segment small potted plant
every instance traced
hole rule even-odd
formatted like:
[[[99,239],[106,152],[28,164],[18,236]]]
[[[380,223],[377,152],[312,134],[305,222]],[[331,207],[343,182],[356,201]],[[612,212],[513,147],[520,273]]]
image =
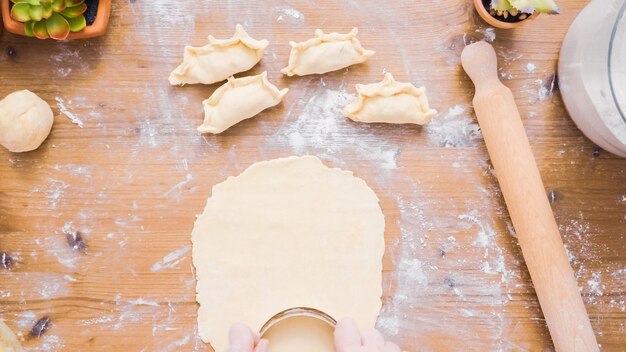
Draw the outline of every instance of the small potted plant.
[[[476,9],[481,18],[493,27],[505,29],[515,28],[523,25],[533,19],[541,13],[552,14],[558,14],[559,10],[556,4],[553,0],[473,0]]]
[[[108,25],[111,8],[111,0],[0,0],[4,28],[11,33],[44,39],[50,38],[58,40],[73,39],[81,39],[99,36],[104,34]]]

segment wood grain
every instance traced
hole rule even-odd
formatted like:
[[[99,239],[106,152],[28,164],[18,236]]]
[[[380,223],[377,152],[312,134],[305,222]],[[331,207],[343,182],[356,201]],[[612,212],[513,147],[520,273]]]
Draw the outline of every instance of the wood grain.
[[[211,350],[196,338],[194,281],[189,252],[174,267],[153,271],[153,266],[171,252],[189,246],[192,224],[214,185],[259,160],[304,153],[319,155],[327,164],[351,170],[369,184],[379,196],[387,224],[383,308],[378,327],[407,351],[482,350],[549,350],[553,347],[515,237],[507,230],[510,223],[482,138],[462,133],[449,140],[432,126],[420,127],[355,124],[339,117],[328,134],[314,117],[330,118],[328,94],[352,94],[354,84],[380,81],[384,69],[393,73],[396,79],[426,86],[431,106],[441,112],[434,120],[457,119],[471,125],[473,85],[460,66],[459,54],[466,43],[484,38],[486,29],[468,1],[287,1],[218,1],[204,2],[117,0],[114,4],[108,35],[97,39],[61,43],[23,38],[4,33],[0,39],[0,97],[19,89],[30,89],[50,103],[56,115],[52,134],[39,150],[22,155],[0,151],[0,248],[15,259],[10,269],[0,268],[0,317],[24,337],[24,344],[30,351],[143,351]],[[570,23],[586,3],[580,0],[562,0],[560,16],[540,16],[533,24],[514,31],[494,30],[501,77],[514,94],[596,335],[603,351],[623,351],[626,344],[626,163],[597,148],[578,131],[565,111],[557,88],[552,88],[560,44]],[[206,44],[206,36],[229,37],[239,21],[257,38],[267,38],[271,44],[262,63],[248,73],[267,71],[271,82],[291,89],[282,104],[217,136],[199,136],[194,129],[202,120],[201,102],[218,86],[169,87],[166,76],[181,61],[184,44]],[[357,25],[362,46],[378,52],[368,63],[321,77],[285,78],[278,73],[289,57],[288,41],[310,38],[315,28],[346,31]],[[82,254],[68,247],[63,227],[81,231],[89,248]],[[43,316],[51,317],[51,327],[39,338],[27,337],[33,323]],[[290,133],[301,131],[306,143],[302,148],[290,141]],[[85,123],[81,129],[61,113],[65,109]],[[466,116],[448,116],[450,107],[463,106]],[[485,270],[484,263],[497,264],[501,259],[503,271]],[[488,234],[489,244],[481,247],[480,234]],[[527,63],[537,66],[529,73]]]

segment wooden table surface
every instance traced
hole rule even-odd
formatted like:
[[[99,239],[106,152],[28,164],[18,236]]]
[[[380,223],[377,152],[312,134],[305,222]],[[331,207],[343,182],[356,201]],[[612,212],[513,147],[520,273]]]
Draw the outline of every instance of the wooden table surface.
[[[555,72],[560,45],[568,27],[586,1],[560,0],[561,16],[544,16],[516,31],[493,30],[480,21],[467,0],[384,1],[236,1],[116,0],[107,36],[97,39],[68,42],[40,41],[4,33],[0,39],[0,97],[20,89],[30,89],[51,104],[56,119],[51,135],[37,151],[16,155],[0,149],[0,250],[12,258],[12,265],[0,265],[0,318],[21,335],[28,351],[210,351],[196,336],[195,284],[190,255],[190,235],[195,215],[201,212],[212,186],[257,161],[297,154],[318,154],[327,164],[353,171],[377,192],[386,218],[383,307],[377,327],[407,351],[550,351],[553,347],[472,111],[473,86],[460,67],[459,54],[466,42],[489,39],[498,51],[503,80],[514,92],[596,335],[603,351],[626,351],[626,161],[597,148],[578,131],[563,107]],[[200,136],[195,130],[202,120],[202,103],[219,85],[170,87],[167,74],[181,61],[184,44],[204,45],[208,34],[230,38],[236,23],[242,23],[256,39],[267,38],[271,43],[262,62],[250,72],[268,71],[271,82],[291,89],[281,105],[218,135]],[[426,86],[431,105],[440,113],[425,127],[355,124],[344,119],[339,109],[352,98],[354,84],[380,81],[385,69],[401,80]],[[290,40],[306,40],[316,28],[346,32],[359,26],[362,45],[378,53],[365,64],[322,76],[284,78],[278,72],[287,62]],[[65,239],[67,231],[80,231],[88,248],[83,252],[72,250]],[[28,336],[36,320],[49,317],[49,327],[41,337]]]

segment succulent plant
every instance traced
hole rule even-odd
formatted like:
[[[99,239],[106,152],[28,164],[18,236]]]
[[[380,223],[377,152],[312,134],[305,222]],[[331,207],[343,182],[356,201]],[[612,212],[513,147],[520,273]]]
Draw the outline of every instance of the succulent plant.
[[[506,19],[509,15],[514,16],[518,16],[522,20],[535,12],[551,14],[559,14],[559,8],[553,0],[491,0],[491,14],[494,15],[502,16]]]
[[[83,0],[11,0],[13,4],[11,11],[11,17],[15,20],[24,23],[26,36],[35,37],[42,39],[51,38],[59,40],[63,40],[67,38],[70,32],[78,32],[86,27],[86,20],[83,14],[87,9],[87,6]]]

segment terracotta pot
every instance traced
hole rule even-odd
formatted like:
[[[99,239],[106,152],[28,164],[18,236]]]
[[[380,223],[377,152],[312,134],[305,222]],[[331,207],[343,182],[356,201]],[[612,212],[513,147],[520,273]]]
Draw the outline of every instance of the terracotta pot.
[[[106,31],[108,24],[111,11],[111,0],[99,0],[96,18],[93,24],[89,25],[84,29],[79,32],[71,32],[67,38],[68,39],[83,39],[95,37],[103,35]],[[19,35],[25,35],[24,23],[14,20],[10,14],[10,6],[11,0],[0,0],[0,3],[4,27],[8,32]]]
[[[490,25],[497,28],[506,29],[511,29],[515,28],[520,27],[535,19],[540,13],[535,12],[524,20],[517,22],[505,22],[501,21],[494,17],[489,13],[489,10],[484,7],[481,0],[473,0],[474,5],[478,13],[482,19]]]

